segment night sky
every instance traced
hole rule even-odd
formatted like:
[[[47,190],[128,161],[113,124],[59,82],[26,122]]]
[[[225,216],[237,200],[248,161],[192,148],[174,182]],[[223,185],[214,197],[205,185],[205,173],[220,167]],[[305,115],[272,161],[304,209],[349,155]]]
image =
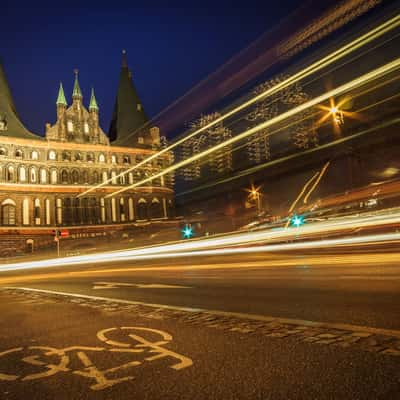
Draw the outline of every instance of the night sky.
[[[116,94],[122,49],[126,49],[135,84],[148,116],[154,116],[225,62],[290,13],[300,4],[300,0],[258,1],[188,1],[184,3],[169,1],[152,1],[147,7],[146,2],[96,1],[6,1],[2,2],[0,14],[0,53],[20,116],[29,129],[37,133],[44,134],[45,122],[54,122],[56,114],[55,104],[59,82],[63,81],[68,103],[71,98],[74,68],[79,68],[79,78],[86,105],[89,100],[90,87],[94,86],[100,109],[101,124],[104,130],[108,129]]]

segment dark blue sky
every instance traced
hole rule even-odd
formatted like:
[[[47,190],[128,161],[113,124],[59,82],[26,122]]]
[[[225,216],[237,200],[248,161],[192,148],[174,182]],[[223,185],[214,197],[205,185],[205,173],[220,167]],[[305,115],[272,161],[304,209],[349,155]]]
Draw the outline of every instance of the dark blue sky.
[[[114,103],[120,68],[121,49],[127,49],[129,65],[133,73],[133,78],[147,113],[151,116],[155,115],[271,27],[301,4],[300,0],[228,1],[223,0],[195,2],[152,1],[148,6],[146,2],[103,1],[2,1],[0,16],[0,52],[19,113],[30,130],[43,134],[45,122],[55,122],[55,103],[59,82],[63,82],[68,102],[72,91],[73,68],[78,68],[85,104],[89,99],[90,86],[94,86],[100,108],[102,128],[107,132]]]

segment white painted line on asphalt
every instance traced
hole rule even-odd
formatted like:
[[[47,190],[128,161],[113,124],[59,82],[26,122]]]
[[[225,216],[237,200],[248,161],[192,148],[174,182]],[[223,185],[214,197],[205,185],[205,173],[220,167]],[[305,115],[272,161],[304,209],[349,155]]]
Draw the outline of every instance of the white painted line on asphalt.
[[[103,297],[72,293],[50,290],[22,287],[2,287],[6,290],[18,290],[30,292],[40,293],[92,300],[112,302],[115,303],[137,305],[161,309],[180,311],[195,313],[201,312],[212,315],[229,317],[266,322],[277,322],[277,323],[328,329],[335,329],[356,332],[361,332],[396,337],[400,338],[400,330],[395,330],[380,328],[363,326],[341,323],[331,323],[312,321],[299,319],[283,318],[268,316],[235,312],[231,312],[198,308],[184,307],[168,305],[148,303],[123,299]]]
[[[178,285],[174,285],[154,283],[148,284],[125,283],[117,282],[94,282],[92,289],[96,290],[103,289],[112,289],[125,287],[129,287],[141,289],[187,289],[193,287],[188,286]]]

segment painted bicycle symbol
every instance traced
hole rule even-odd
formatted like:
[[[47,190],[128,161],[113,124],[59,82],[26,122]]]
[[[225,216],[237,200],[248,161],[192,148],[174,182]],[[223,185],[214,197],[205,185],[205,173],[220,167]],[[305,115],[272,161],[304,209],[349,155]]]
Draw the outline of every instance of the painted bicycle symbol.
[[[0,371],[0,381],[30,381],[42,379],[61,373],[71,373],[92,380],[92,384],[88,387],[93,390],[102,390],[123,382],[135,379],[133,375],[115,376],[121,373],[129,372],[132,367],[136,367],[146,362],[150,362],[164,358],[168,358],[174,361],[169,367],[175,370],[181,370],[194,364],[191,359],[164,347],[171,342],[173,338],[169,333],[159,330],[142,327],[121,327],[119,328],[110,328],[99,331],[96,336],[100,342],[104,343],[104,347],[73,346],[64,348],[57,348],[46,346],[34,346],[14,348],[0,352],[1,365],[5,365],[4,358],[18,356],[22,367],[28,367],[39,370],[22,375],[14,373]],[[128,355],[128,361],[110,368],[100,369],[93,361],[93,355],[105,352],[117,354]],[[71,364],[78,365],[75,369]],[[138,360],[138,356],[143,356]]]

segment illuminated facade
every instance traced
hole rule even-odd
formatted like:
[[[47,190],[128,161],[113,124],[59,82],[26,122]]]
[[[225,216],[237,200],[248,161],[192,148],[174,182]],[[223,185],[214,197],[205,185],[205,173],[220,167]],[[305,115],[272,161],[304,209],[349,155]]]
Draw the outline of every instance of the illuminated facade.
[[[112,144],[99,125],[99,109],[93,89],[91,95],[88,110],[83,103],[83,98],[76,73],[71,105],[68,105],[61,83],[56,104],[57,118],[54,124],[46,124],[45,138],[34,134],[27,130],[18,117],[7,81],[3,70],[0,65],[0,216],[1,234],[10,233],[32,232],[33,227],[36,233],[39,228],[51,228],[42,232],[48,233],[55,227],[82,227],[81,232],[87,227],[100,226],[104,232],[104,225],[131,225],[140,221],[165,220],[173,215],[173,176],[167,176],[154,181],[143,187],[134,188],[114,197],[105,198],[108,194],[134,183],[168,166],[172,161],[171,155],[167,154],[129,173],[130,168],[165,145],[165,138],[160,138],[159,130],[155,127],[148,129],[148,137],[139,146],[129,147],[126,143],[132,142],[123,135],[127,133],[116,132],[118,136]],[[105,185],[84,195],[77,197],[92,187],[101,183]],[[124,90],[135,90],[132,85]],[[120,82],[120,86],[126,86],[126,82]],[[127,69],[126,62],[121,69]],[[141,125],[144,121],[135,121]]]

